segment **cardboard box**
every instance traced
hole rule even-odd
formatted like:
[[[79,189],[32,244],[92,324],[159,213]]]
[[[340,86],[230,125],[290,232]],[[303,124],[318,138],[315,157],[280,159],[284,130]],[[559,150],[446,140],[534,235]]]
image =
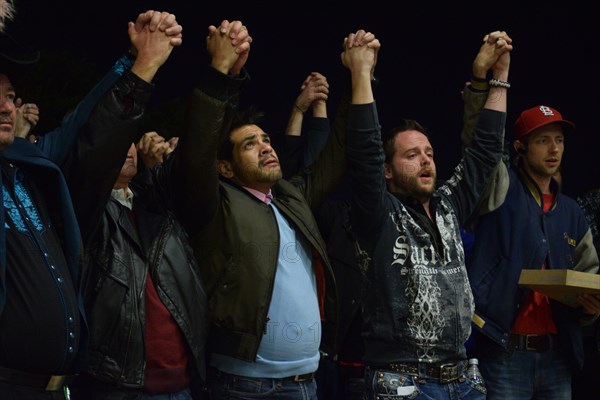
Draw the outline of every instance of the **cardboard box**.
[[[555,270],[532,270],[526,269],[521,272],[519,284],[526,286],[534,290],[542,293],[551,298],[576,308],[581,306],[576,299],[576,296],[583,294],[600,294],[600,275],[596,274],[581,272],[567,269]]]

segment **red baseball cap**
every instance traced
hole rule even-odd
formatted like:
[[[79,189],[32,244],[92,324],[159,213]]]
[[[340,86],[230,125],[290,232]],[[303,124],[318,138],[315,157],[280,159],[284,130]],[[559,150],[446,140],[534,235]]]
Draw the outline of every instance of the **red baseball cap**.
[[[551,123],[557,122],[564,126],[565,132],[572,132],[575,128],[573,123],[567,120],[563,119],[562,115],[555,109],[551,107],[543,105],[539,105],[523,111],[517,119],[514,126],[514,136],[515,140],[519,140],[536,129]]]

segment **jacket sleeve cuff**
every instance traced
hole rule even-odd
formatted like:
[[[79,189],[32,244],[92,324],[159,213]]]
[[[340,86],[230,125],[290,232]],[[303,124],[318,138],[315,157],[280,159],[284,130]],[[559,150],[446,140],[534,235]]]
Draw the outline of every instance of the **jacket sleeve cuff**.
[[[201,90],[208,95],[222,101],[227,101],[237,96],[245,82],[249,80],[249,75],[245,69],[242,70],[239,76],[234,76],[226,75],[218,71],[209,65],[206,69],[205,73],[200,83]]]
[[[129,70],[125,70],[121,78],[119,86],[124,94],[133,94],[135,99],[141,104],[146,104],[150,97],[154,88],[154,84],[145,81]]]

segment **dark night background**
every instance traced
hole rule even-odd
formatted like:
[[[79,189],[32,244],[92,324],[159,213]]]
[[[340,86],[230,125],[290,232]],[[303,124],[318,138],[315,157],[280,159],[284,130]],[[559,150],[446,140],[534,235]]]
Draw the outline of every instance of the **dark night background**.
[[[205,40],[208,24],[218,24],[223,19],[241,19],[248,28],[254,40],[247,68],[252,78],[243,95],[243,102],[256,104],[267,113],[264,126],[276,139],[283,130],[301,82],[312,71],[319,71],[327,77],[330,84],[329,114],[333,117],[341,91],[348,85],[349,72],[341,65],[339,56],[343,36],[360,28],[372,31],[382,42],[376,73],[381,82],[376,97],[383,130],[390,128],[404,118],[415,118],[431,131],[440,178],[447,177],[460,155],[459,135],[462,124],[462,105],[460,91],[470,76],[471,63],[485,34],[496,29],[506,30],[515,42],[511,65],[507,137],[511,139],[513,123],[521,110],[540,104],[553,106],[577,126],[576,133],[567,139],[563,170],[565,192],[573,196],[600,184],[598,117],[600,110],[596,96],[600,88],[598,53],[597,22],[593,12],[572,2],[557,6],[545,2],[523,3],[519,6],[504,2],[453,3],[374,1],[357,3],[341,2],[247,2],[243,3],[184,0],[157,1],[135,0],[106,0],[99,2],[64,0],[15,0],[18,13],[15,21],[8,25],[8,32],[41,50],[43,71],[24,82],[23,100],[39,103],[41,110],[40,131],[56,126],[65,112],[76,103],[128,48],[127,22],[149,8],[174,12],[184,28],[184,44],[175,50],[155,79],[156,87],[146,125],[168,137],[179,133],[184,101],[206,61]]]

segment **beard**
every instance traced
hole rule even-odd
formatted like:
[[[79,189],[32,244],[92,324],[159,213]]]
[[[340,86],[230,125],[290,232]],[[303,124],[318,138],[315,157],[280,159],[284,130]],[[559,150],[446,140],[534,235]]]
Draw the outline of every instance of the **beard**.
[[[419,181],[421,173],[415,175],[399,174],[394,177],[394,183],[401,193],[418,199],[431,197],[435,189],[437,181],[437,175],[434,171],[428,170],[433,184],[425,186]]]
[[[548,167],[544,165],[535,165],[529,164],[529,166],[532,175],[536,175],[540,177],[547,178],[553,177],[560,169],[560,164],[554,167]]]
[[[251,166],[249,165],[244,168],[236,164],[232,164],[232,167],[234,174],[240,181],[250,183],[254,182],[257,183],[268,183],[273,184],[279,181],[282,177],[282,172],[280,166],[278,166],[275,168],[270,168],[266,171],[262,169],[262,162],[257,166]]]

